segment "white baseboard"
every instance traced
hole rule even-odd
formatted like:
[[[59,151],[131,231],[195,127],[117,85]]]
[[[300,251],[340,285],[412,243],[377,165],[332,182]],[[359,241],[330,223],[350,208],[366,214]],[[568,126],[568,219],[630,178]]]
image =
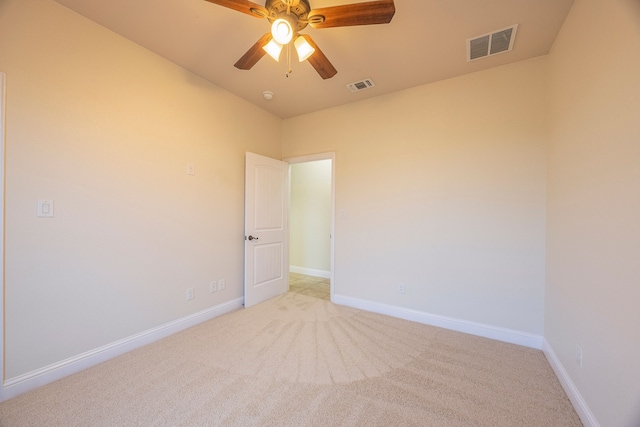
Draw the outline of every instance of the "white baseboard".
[[[546,357],[559,380],[562,386],[585,427],[600,427],[600,425],[570,377],[562,364],[546,339],[544,339],[543,346],[543,350]]]
[[[463,320],[419,311],[385,304],[363,300],[346,296],[333,294],[332,298],[332,302],[342,305],[387,315],[429,325],[501,341],[528,347],[540,350],[543,348],[543,337],[539,335]]]
[[[244,299],[241,297],[165,324],[67,359],[34,371],[4,381],[0,394],[0,402],[9,399],[41,386],[78,372],[118,356],[206,321],[242,307]]]
[[[294,266],[290,266],[289,271],[295,273],[302,274],[310,276],[326,278],[328,279],[331,278],[331,272],[329,271],[319,270],[302,267]]]

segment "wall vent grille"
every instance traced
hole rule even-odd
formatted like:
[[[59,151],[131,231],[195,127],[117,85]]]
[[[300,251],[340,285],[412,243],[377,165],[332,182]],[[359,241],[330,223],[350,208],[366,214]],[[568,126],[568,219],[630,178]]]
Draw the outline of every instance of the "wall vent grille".
[[[347,83],[347,88],[352,92],[356,92],[368,89],[375,86],[374,82],[369,78],[370,79],[364,79],[364,80],[348,84]]]
[[[472,61],[501,53],[511,51],[513,47],[518,25],[517,24],[503,29],[479,36],[467,40],[467,61]]]

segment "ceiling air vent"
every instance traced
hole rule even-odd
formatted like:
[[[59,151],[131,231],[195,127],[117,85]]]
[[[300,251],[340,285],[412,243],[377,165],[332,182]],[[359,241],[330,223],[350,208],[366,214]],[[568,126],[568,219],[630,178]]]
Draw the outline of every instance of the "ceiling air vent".
[[[348,84],[347,87],[351,92],[356,92],[364,90],[375,86],[374,82],[369,78],[370,79],[364,79],[364,80]]]
[[[512,50],[518,25],[517,24],[510,27],[467,40],[467,61],[473,61],[482,58],[505,52]]]

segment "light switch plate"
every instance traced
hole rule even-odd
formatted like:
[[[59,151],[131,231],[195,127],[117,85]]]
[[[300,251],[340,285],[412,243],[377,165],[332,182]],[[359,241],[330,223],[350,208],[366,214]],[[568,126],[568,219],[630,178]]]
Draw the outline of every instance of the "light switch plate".
[[[37,217],[47,218],[54,217],[54,201],[50,199],[39,199],[37,207]]]

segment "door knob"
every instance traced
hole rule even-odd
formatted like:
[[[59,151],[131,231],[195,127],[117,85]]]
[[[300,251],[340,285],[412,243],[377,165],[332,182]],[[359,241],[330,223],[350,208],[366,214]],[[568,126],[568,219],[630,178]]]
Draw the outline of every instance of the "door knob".
[[[257,237],[255,237],[250,235],[248,238],[249,241],[256,240],[260,239]]]

